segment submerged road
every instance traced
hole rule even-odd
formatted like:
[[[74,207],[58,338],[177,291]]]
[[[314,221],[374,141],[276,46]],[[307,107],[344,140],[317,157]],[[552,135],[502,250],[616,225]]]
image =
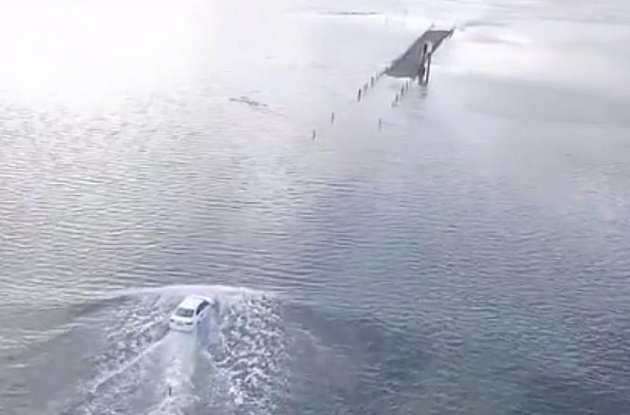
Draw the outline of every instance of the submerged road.
[[[433,46],[433,51],[437,50],[443,40],[452,35],[453,30],[427,30],[424,34],[417,39],[409,48],[386,69],[385,74],[392,77],[401,78],[413,78],[417,76],[421,66],[421,56],[424,43],[431,43]]]

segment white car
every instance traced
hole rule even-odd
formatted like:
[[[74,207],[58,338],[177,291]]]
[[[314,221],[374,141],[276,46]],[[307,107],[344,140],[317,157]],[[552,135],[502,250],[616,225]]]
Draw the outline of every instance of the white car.
[[[180,331],[192,331],[196,329],[198,325],[204,322],[208,315],[210,308],[215,305],[213,300],[207,298],[196,296],[188,296],[181,302],[172,314],[170,318],[169,325],[170,329]]]

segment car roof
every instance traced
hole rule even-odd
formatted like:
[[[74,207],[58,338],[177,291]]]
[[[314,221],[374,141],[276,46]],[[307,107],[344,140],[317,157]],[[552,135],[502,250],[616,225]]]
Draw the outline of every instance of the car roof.
[[[195,309],[204,301],[209,301],[205,299],[206,298],[195,296],[188,296],[179,304],[178,308]]]

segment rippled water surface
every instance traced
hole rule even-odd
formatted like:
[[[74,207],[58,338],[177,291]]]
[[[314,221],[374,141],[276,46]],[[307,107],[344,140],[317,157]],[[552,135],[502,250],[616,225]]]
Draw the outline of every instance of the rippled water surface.
[[[623,415],[630,409],[630,137],[630,8],[626,1],[475,0],[377,1],[132,0],[127,2],[11,0],[0,5],[0,413],[13,415],[188,414],[386,414]],[[429,87],[412,87],[397,108],[389,105],[403,82],[383,77],[357,104],[356,90],[404,50],[430,23],[457,30],[436,53]],[[166,319],[179,300],[189,293],[213,296],[221,307],[196,336],[167,331]]]

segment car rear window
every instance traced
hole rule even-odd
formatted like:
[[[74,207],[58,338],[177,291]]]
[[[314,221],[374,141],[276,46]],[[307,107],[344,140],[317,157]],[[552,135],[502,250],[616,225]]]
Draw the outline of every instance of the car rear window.
[[[175,314],[176,316],[185,317],[192,317],[194,313],[194,310],[190,309],[182,308],[178,308],[177,310],[176,308]]]

